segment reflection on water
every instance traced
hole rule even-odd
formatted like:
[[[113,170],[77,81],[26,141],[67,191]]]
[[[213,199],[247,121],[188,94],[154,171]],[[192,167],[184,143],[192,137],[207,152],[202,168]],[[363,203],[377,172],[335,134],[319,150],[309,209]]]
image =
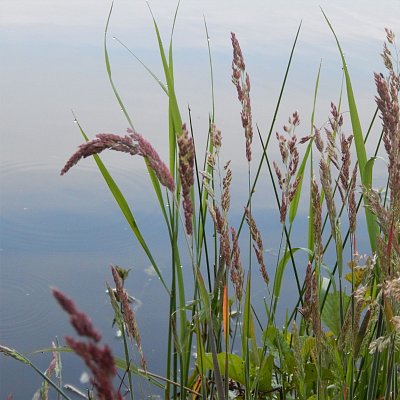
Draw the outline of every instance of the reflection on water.
[[[2,95],[6,100],[0,109],[2,129],[1,158],[9,162],[1,164],[0,256],[1,260],[0,295],[0,343],[27,352],[48,346],[54,340],[72,332],[67,319],[50,295],[50,286],[56,286],[75,299],[79,308],[88,313],[117,353],[121,346],[111,325],[112,313],[104,283],[111,282],[110,263],[133,269],[126,284],[129,292],[143,303],[136,311],[144,353],[153,371],[163,374],[167,323],[168,298],[128,227],[92,160],[85,160],[65,177],[59,178],[59,171],[80,140],[80,134],[72,122],[70,111],[72,105],[90,137],[99,132],[124,133],[127,124],[111,92],[104,69],[102,38],[109,3],[101,10],[100,3],[59,0],[57,9],[27,1],[6,2],[5,28],[0,38],[8,63],[1,63]],[[241,40],[252,81],[252,106],[254,119],[263,133],[268,131],[290,49],[298,23],[303,17],[303,26],[277,122],[276,130],[296,108],[300,110],[302,135],[308,133],[307,119],[311,114],[315,80],[321,56],[324,60],[318,98],[316,122],[320,126],[326,119],[330,101],[339,98],[342,71],[335,44],[320,13],[320,4],[332,19],[345,50],[361,115],[371,115],[375,109],[372,71],[381,69],[379,57],[385,26],[396,28],[398,0],[387,1],[384,8],[375,1],[345,2],[314,1],[274,5],[262,0],[247,3],[222,1],[182,2],[182,17],[178,16],[175,43],[177,52],[175,61],[176,89],[183,111],[188,103],[192,110],[197,142],[202,149],[211,109],[208,54],[205,40],[203,14],[207,16],[213,53],[217,120],[223,134],[223,158],[231,159],[234,170],[232,202],[232,223],[240,217],[247,196],[240,187],[246,187],[246,177],[237,172],[245,165],[242,128],[235,90],[230,81],[231,65],[230,31],[235,30]],[[146,74],[115,41],[110,41],[113,74],[136,126],[165,157],[167,142],[166,97]],[[133,159],[110,170],[134,209],[137,221],[168,282],[169,252],[165,229],[142,161]],[[162,74],[151,21],[145,2],[122,3],[115,8],[111,29],[149,64],[161,78]],[[0,357],[0,399],[13,392],[15,399],[30,399],[41,381],[32,371],[14,361]],[[279,240],[280,225],[276,212],[271,211],[271,188],[265,183],[265,172],[255,195],[261,201],[254,208],[258,225],[266,228],[265,246],[272,249],[266,254],[267,264],[274,269]],[[84,384],[80,380],[86,369],[75,356],[64,355],[64,381],[84,390]],[[170,31],[174,8],[168,2],[155,0],[153,4],[163,33]],[[254,306],[264,315],[262,300],[266,293],[265,286],[253,285],[253,296],[261,301]],[[285,289],[289,295],[296,291],[293,279],[285,279]],[[49,357],[33,357],[40,368],[46,369]],[[186,280],[191,281],[190,263],[183,259]],[[291,296],[282,294],[282,309],[290,304]],[[295,225],[292,233],[303,239],[305,234]],[[254,156],[261,157],[260,148],[255,145]],[[21,114],[28,123],[28,128],[21,125]],[[125,7],[134,7],[134,12],[127,12]]]
[[[57,336],[62,344],[64,334],[72,333],[67,317],[59,308],[50,294],[50,287],[57,286],[74,299],[79,307],[91,316],[95,324],[104,334],[104,339],[112,345],[117,354],[121,347],[115,330],[112,326],[112,310],[105,289],[105,282],[112,282],[109,266],[115,263],[132,270],[126,287],[135,299],[134,304],[141,328],[148,338],[143,344],[150,362],[155,353],[154,343],[161,343],[164,337],[152,337],[154,321],[147,318],[151,314],[163,327],[167,313],[162,305],[167,304],[157,278],[152,273],[152,269],[133,238],[132,234],[95,166],[84,166],[72,180],[59,177],[60,165],[22,163],[1,165],[1,218],[0,246],[1,268],[0,291],[0,343],[24,352],[49,347]],[[13,360],[0,357],[0,397],[4,398],[12,391],[15,398],[31,398],[41,379]],[[144,193],[150,189],[131,171],[116,168],[111,172],[130,200],[136,200],[137,206],[143,204]],[[69,356],[65,357],[64,380],[79,386],[79,377],[85,370],[78,360]],[[155,226],[158,216],[152,201],[146,200],[147,207],[136,217],[139,226]],[[158,230],[148,230],[144,235],[150,247],[163,248],[159,237],[164,233],[161,226]],[[46,369],[49,357],[33,357],[40,367]],[[15,374],[24,376],[24,386],[19,385]],[[162,257],[159,267],[165,271]]]
[[[8,343],[17,334],[21,332],[30,332],[31,335],[39,329],[47,329],[51,323],[49,316],[50,303],[49,298],[49,287],[51,283],[45,275],[39,276],[34,269],[21,271],[16,268],[9,270],[4,269],[1,274],[0,289],[1,303],[0,314],[1,326],[0,331],[0,335],[2,343]]]

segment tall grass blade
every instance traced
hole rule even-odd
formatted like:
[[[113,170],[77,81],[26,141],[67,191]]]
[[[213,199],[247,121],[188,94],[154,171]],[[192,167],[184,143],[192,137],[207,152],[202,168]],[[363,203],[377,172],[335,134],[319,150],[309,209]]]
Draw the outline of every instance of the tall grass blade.
[[[27,365],[37,372],[45,381],[57,391],[57,393],[67,400],[71,400],[71,398],[66,395],[63,390],[59,387],[44,373],[34,364],[26,357],[14,349],[13,349],[0,345],[0,353],[1,353]],[[56,351],[53,347],[50,351]]]
[[[300,176],[301,178],[298,188],[294,197],[290,204],[289,213],[289,223],[292,224],[294,220],[297,213],[299,203],[301,195],[304,173],[305,168],[312,149],[312,145],[313,141],[311,140],[307,147],[306,151],[299,168],[296,178]],[[314,92],[313,107],[312,111],[311,120],[310,134],[314,133],[313,132],[314,120],[316,104],[319,82],[322,62],[320,62]],[[309,222],[312,220],[310,218]]]
[[[149,5],[149,9],[152,17],[155,30],[161,58],[168,89],[169,101],[170,130],[169,146],[170,152],[170,168],[171,174],[175,169],[176,147],[176,134],[180,134],[182,126],[182,121],[175,93],[173,75],[167,60],[157,23]]]
[[[279,298],[283,279],[284,272],[287,264],[289,260],[291,260],[294,255],[297,251],[301,250],[305,252],[310,256],[313,254],[311,250],[307,248],[300,247],[296,248],[287,249],[285,252],[283,256],[280,260],[277,267],[274,280],[274,285],[273,292],[275,299]]]
[[[348,102],[355,144],[361,179],[363,186],[367,188],[371,188],[372,182],[365,173],[365,168],[367,160],[365,145],[359,117],[356,104],[349,73],[343,52],[336,34],[329,20],[321,7],[321,10],[325,18],[327,23],[335,38],[342,61],[346,84]],[[372,252],[376,252],[376,239],[378,232],[376,218],[371,212],[368,207],[365,207],[365,214],[371,248]],[[364,196],[364,204],[367,205],[367,202]]]
[[[129,52],[146,70],[152,77],[157,83],[165,93],[167,96],[168,94],[168,90],[164,83],[163,83],[144,62],[131,50],[119,39],[117,37],[113,37],[114,41],[115,40]]]
[[[113,80],[107,47],[107,37],[109,24],[111,17],[114,2],[112,0],[112,2],[107,20],[104,35],[104,52],[106,68],[109,80],[113,91],[115,95],[120,107],[124,114],[132,130],[135,130],[133,123],[120,97]]]
[[[142,235],[134,217],[126,200],[122,193],[98,155],[94,154],[93,157],[110,190],[121,210],[125,218],[150,261],[161,282],[168,293],[169,293],[169,289],[165,282],[161,273]],[[85,140],[88,141],[89,139],[83,130],[81,126],[77,120],[76,121],[81,133]]]

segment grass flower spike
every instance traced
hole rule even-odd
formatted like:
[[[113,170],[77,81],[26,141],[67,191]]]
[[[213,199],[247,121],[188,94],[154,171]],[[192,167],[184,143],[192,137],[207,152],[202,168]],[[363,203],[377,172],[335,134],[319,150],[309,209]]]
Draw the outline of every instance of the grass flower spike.
[[[92,373],[91,382],[96,390],[98,400],[122,400],[122,395],[113,388],[113,380],[117,372],[111,349],[106,345],[100,347],[99,343],[101,336],[93,326],[88,316],[77,309],[73,301],[57,289],[53,289],[53,295],[61,306],[70,316],[70,321],[78,334],[88,339],[87,341],[77,340],[69,336],[65,337],[66,343],[76,354],[82,358]]]
[[[124,152],[133,155],[138,154],[138,145],[134,143],[132,135],[121,136],[107,133],[97,134],[95,139],[92,140],[80,145],[77,150],[70,158],[65,165],[61,172],[61,176],[68,172],[70,168],[77,164],[80,159],[88,157],[95,154],[98,154],[107,149]]]
[[[248,74],[246,71],[243,55],[240,46],[239,42],[236,37],[235,33],[231,33],[231,39],[233,50],[232,73],[232,81],[236,87],[239,101],[240,101],[242,105],[241,118],[243,127],[245,131],[246,147],[246,157],[249,163],[252,157],[251,147],[253,136],[252,115],[250,97],[250,79]]]
[[[188,235],[191,235],[193,231],[192,221],[193,211],[193,206],[190,194],[191,187],[193,186],[194,180],[194,145],[193,138],[190,137],[185,123],[182,128],[182,134],[178,137],[179,157],[179,173],[182,185],[183,199],[183,204],[185,220],[186,231]]]

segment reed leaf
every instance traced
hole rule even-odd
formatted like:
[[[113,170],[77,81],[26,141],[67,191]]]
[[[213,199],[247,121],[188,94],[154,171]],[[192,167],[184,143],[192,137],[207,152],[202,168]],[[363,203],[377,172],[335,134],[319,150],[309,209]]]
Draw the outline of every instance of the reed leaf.
[[[43,380],[47,382],[50,386],[54,388],[58,394],[67,400],[71,400],[71,398],[67,396],[63,390],[58,386],[44,373],[33,363],[26,357],[22,354],[17,351],[17,350],[0,345],[0,353],[10,357],[30,367],[41,376]],[[56,351],[56,348],[51,348],[51,351]]]
[[[340,43],[334,30],[332,25],[323,10],[321,9],[327,23],[335,38],[336,42],[341,58],[345,77],[348,102],[356,151],[361,179],[363,186],[367,188],[370,188],[372,184],[370,177],[365,175],[365,166],[367,162],[367,158],[363,135],[352,86],[350,77],[344,55],[340,45]],[[376,239],[378,232],[376,218],[371,212],[367,206],[368,204],[364,196],[365,212],[366,221],[372,253],[376,251]]]
[[[305,168],[309,157],[312,152],[312,145],[313,141],[311,140],[308,145],[305,153],[296,176],[296,180],[300,175],[301,179],[294,197],[290,204],[289,213],[289,222],[291,226],[296,216],[300,199],[302,188],[304,173]],[[314,120],[318,89],[320,76],[321,68],[322,63],[320,62],[315,85],[313,103],[313,107],[312,112],[311,119],[310,136],[313,132]],[[311,218],[308,222],[310,223]]]
[[[160,270],[157,265],[143,237],[134,217],[128,204],[125,198],[119,188],[103,163],[100,157],[96,153],[93,157],[110,190],[121,210],[125,218],[136,237],[149,259],[152,265],[160,280],[169,295],[169,289],[164,280]],[[87,142],[89,140],[87,136],[78,121],[76,120],[78,126],[82,135]]]

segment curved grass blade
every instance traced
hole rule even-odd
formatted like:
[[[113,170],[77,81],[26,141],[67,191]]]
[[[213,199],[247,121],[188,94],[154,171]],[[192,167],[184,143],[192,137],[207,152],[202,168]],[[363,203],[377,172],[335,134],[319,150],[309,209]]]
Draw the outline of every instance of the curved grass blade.
[[[214,80],[213,67],[211,53],[210,41],[210,37],[208,31],[208,29],[205,16],[203,16],[207,41],[207,45],[209,61],[210,72],[211,86],[211,94],[212,106],[211,123],[214,123],[215,119],[215,103],[214,84]]]
[[[169,106],[170,128],[170,139],[169,143],[170,147],[170,170],[172,173],[175,169],[176,147],[176,134],[180,133],[182,126],[182,121],[178,106],[174,88],[174,84],[173,75],[167,60],[157,23],[148,3],[149,9],[152,17],[157,39],[165,76],[166,79],[169,97]]]
[[[10,348],[0,345],[0,353],[1,353],[27,365],[37,372],[45,381],[57,391],[57,393],[67,400],[71,400],[71,398],[66,395],[63,390],[59,387],[44,373],[34,364],[25,356],[14,349]],[[54,347],[49,351],[57,351]]]
[[[106,25],[104,36],[104,50],[105,60],[107,72],[112,89],[121,108],[132,130],[135,130],[133,123],[116,88],[112,78],[112,72],[108,54],[107,45],[107,39],[108,29],[113,7],[113,1],[112,3]],[[158,179],[155,179],[153,171],[146,164],[158,201],[165,220],[170,231],[170,226],[169,226],[164,203],[162,198],[160,185]],[[166,89],[159,79],[152,73],[150,69],[145,66],[127,47],[120,42],[147,70],[157,81],[164,90]]]
[[[321,7],[321,10],[327,22],[327,23],[335,38],[342,62],[345,76],[348,101],[355,144],[361,179],[363,186],[367,188],[371,187],[372,181],[364,173],[365,167],[367,160],[365,145],[359,117],[356,104],[349,73],[347,67],[343,52],[336,34],[329,20]],[[376,218],[371,212],[368,207],[365,207],[365,215],[372,252],[376,252],[376,239],[378,232]],[[367,205],[367,201],[364,196],[364,204]]]
[[[155,261],[142,235],[134,217],[126,200],[122,193],[98,155],[93,155],[95,161],[108,186],[110,190],[121,210],[125,218],[139,242],[149,259],[161,282],[169,295],[169,290]],[[89,140],[78,121],[75,119],[82,135],[87,142]]]
[[[114,41],[115,40],[122,46],[139,62],[153,78],[165,93],[168,95],[168,90],[167,88],[161,80],[152,71],[135,53],[131,50],[120,40],[116,37],[113,37]]]
[[[109,24],[112,12],[114,2],[112,2],[107,20],[104,35],[104,51],[105,59],[107,74],[114,93],[121,108],[132,130],[135,130],[134,126],[128,113],[123,103],[115,86],[112,78],[112,74],[107,48],[107,37]]]

